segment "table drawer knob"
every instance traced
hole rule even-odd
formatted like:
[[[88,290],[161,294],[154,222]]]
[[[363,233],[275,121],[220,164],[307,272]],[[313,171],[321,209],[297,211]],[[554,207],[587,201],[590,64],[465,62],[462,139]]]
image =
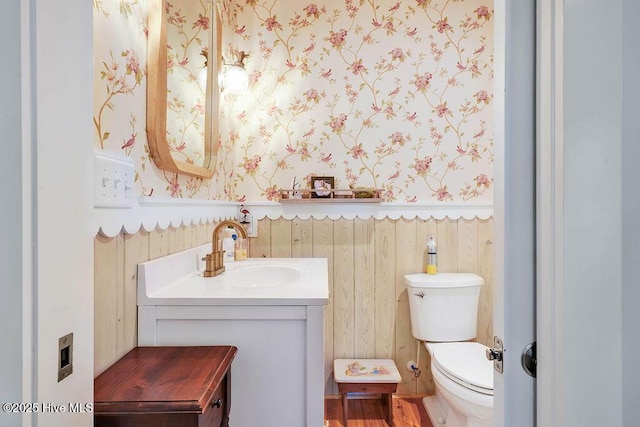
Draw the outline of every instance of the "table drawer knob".
[[[220,408],[222,405],[222,399],[217,399],[213,401],[211,405],[213,407]]]

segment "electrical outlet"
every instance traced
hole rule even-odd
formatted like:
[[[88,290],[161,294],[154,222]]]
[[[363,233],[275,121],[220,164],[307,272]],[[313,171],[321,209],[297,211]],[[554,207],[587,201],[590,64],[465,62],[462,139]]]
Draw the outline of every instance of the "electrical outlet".
[[[254,215],[249,215],[248,219],[249,223],[247,226],[247,231],[248,237],[256,237],[258,236],[257,225],[257,220],[256,220]]]
[[[94,153],[94,207],[103,208],[131,208],[133,203],[133,184],[135,175],[133,159],[123,155],[102,150],[96,150]]]
[[[244,227],[247,233],[247,237],[257,237],[257,223],[252,214],[247,213],[245,214],[240,214],[238,220]]]

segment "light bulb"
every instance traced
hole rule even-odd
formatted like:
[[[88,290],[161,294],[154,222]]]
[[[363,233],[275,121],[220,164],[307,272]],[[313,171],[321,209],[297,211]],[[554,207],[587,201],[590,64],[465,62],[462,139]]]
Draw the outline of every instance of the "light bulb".
[[[233,65],[225,73],[225,79],[224,90],[233,93],[242,93],[248,89],[249,82],[249,78],[247,73],[245,69],[241,66]]]
[[[208,76],[208,72],[207,67],[203,67],[199,72],[197,77],[198,83],[202,91],[206,93],[207,84]]]

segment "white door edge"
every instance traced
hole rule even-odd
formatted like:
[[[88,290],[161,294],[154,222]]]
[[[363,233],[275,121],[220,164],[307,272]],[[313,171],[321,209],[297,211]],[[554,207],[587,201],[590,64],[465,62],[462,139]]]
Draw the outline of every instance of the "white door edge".
[[[494,263],[494,290],[493,303],[494,307],[493,326],[494,335],[502,334],[504,327],[504,314],[502,309],[504,302],[502,289],[504,285],[504,271],[502,263],[497,260],[504,260],[504,188],[505,174],[504,170],[505,156],[505,81],[506,67],[505,63],[506,21],[506,0],[494,0],[494,97],[493,101],[494,115],[494,179],[494,233],[493,237]],[[503,376],[494,371],[494,427],[505,427],[504,416],[504,385]]]
[[[563,219],[562,182],[563,135],[562,130],[562,39],[562,16],[563,0],[555,0],[548,2],[538,2],[537,45],[537,247],[537,382],[536,386],[537,402],[537,426],[562,426],[562,406],[557,404],[562,398],[562,376],[557,371],[562,365],[563,338],[562,321],[562,223]]]
[[[494,373],[494,427],[533,427],[535,423],[535,380],[526,374],[521,366],[520,356],[524,348],[535,339],[535,296],[536,253],[535,215],[536,99],[536,56],[536,4],[532,2],[515,2],[507,0],[496,0],[494,4],[495,30],[495,81],[494,104],[495,113],[494,262],[494,334],[504,341],[504,374]]]

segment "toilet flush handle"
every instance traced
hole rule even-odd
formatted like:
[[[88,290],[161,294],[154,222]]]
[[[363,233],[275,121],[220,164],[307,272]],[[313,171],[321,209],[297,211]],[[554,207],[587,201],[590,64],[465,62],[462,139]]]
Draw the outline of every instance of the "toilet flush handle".
[[[420,293],[413,294],[416,296],[421,297],[419,298],[424,298],[425,296],[424,292],[420,292]]]

